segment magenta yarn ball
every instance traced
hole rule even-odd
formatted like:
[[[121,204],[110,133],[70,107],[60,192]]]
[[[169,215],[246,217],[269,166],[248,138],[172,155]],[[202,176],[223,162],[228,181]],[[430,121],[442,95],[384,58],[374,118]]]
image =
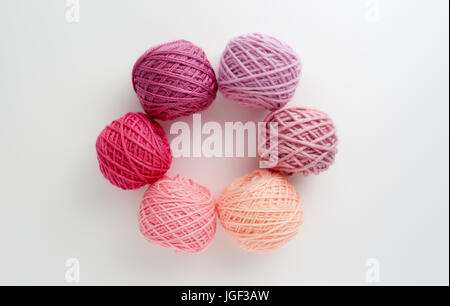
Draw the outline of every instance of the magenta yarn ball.
[[[171,164],[172,158],[170,147],[163,128],[155,121],[149,119],[142,113],[129,113],[124,116],[114,121],[105,128],[98,137],[96,143],[96,148],[99,166],[102,173],[112,184],[124,190],[135,189],[154,182],[162,177],[169,169]]]
[[[293,96],[299,83],[301,72],[301,62],[297,54],[286,44],[270,36],[259,34],[248,34],[250,35],[236,37],[228,43],[221,59],[218,78],[219,88],[225,97],[243,105],[263,108],[269,110],[276,110],[288,103]]]
[[[132,79],[134,89],[145,112],[152,117],[163,120],[169,120],[199,112],[209,107],[215,98],[218,86],[214,71],[203,50],[190,42],[183,40],[179,40],[151,48],[138,59],[133,68]]]
[[[317,174],[327,169],[334,161],[337,150],[338,139],[336,135],[336,129],[334,124],[328,115],[321,111],[303,107],[287,107],[271,113],[265,118],[266,125],[266,149],[270,148],[270,123],[276,123],[278,127],[278,150],[277,163],[272,169],[281,172],[286,175],[291,175],[297,173],[301,173],[307,175],[311,173]],[[267,160],[271,159],[269,155],[272,150],[259,150],[260,159]]]
[[[215,235],[216,229],[216,206],[214,198],[210,190],[190,180],[179,175],[173,178],[166,176],[153,184],[148,189],[145,193],[140,207],[139,216],[139,228],[141,232],[148,241],[178,251],[190,253],[197,253],[203,251],[209,246]]]

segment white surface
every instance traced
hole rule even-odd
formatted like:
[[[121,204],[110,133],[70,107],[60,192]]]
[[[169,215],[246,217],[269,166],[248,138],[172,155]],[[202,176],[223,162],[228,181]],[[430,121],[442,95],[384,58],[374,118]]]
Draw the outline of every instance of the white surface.
[[[374,0],[210,1],[140,1],[80,0],[80,23],[67,23],[65,2],[60,0],[35,1],[3,0],[0,5],[0,153],[2,165],[0,179],[0,284],[65,284],[66,258],[77,257],[81,265],[81,284],[215,285],[366,284],[366,259],[375,258],[380,262],[381,284],[449,284],[449,185],[448,0]],[[138,232],[136,220],[138,204],[145,189],[125,192],[111,186],[99,173],[94,146],[97,135],[107,123],[129,111],[139,111],[140,107],[131,86],[131,68],[138,56],[153,45],[182,38],[203,47],[217,72],[220,54],[230,38],[249,32],[267,33],[288,42],[301,56],[304,64],[303,79],[292,103],[322,109],[332,116],[338,128],[340,143],[335,165],[320,176],[294,176],[292,180],[303,199],[306,223],[299,236],[282,248],[265,256],[250,254],[240,249],[220,227],[211,248],[199,255],[181,255],[146,243]],[[179,173],[211,188],[217,196],[232,179],[254,170],[258,160],[250,158],[175,159],[169,174]],[[219,97],[212,107],[202,114],[204,121],[260,121],[266,112],[241,107]],[[171,123],[164,123],[167,132]]]

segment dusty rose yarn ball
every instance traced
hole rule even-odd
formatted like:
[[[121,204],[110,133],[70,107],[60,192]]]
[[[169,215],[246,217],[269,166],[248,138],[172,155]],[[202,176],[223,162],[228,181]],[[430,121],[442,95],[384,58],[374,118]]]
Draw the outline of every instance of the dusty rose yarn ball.
[[[228,43],[221,59],[218,78],[219,88],[225,97],[243,105],[264,108],[270,110],[276,110],[288,103],[294,94],[300,79],[301,69],[301,63],[299,58],[290,46],[270,36],[258,34],[248,34],[250,35],[236,37]]]
[[[249,251],[257,253],[265,253],[275,249],[282,245],[297,234],[304,221],[300,198],[293,186],[284,176],[279,173],[267,170],[257,170],[250,174],[235,180],[228,186],[218,200],[218,212],[220,221],[227,232],[232,235],[241,247]]]
[[[183,40],[179,40],[151,48],[138,59],[133,68],[132,79],[134,89],[146,113],[153,117],[163,120],[169,120],[199,112],[209,107],[215,98],[218,87],[214,71],[203,50],[190,42]]]
[[[305,175],[312,173],[316,174],[327,169],[334,161],[335,156],[337,152],[337,145],[338,139],[336,135],[336,129],[334,124],[328,115],[321,111],[303,107],[289,107],[271,113],[265,119],[266,124],[273,123],[278,123],[278,161],[276,165],[273,169],[281,172],[287,175],[291,175],[295,173],[302,173]],[[269,157],[259,152],[262,159],[269,159]],[[268,125],[266,139],[269,140],[269,127]]]
[[[171,164],[172,158],[170,147],[163,129],[157,122],[150,120],[142,113],[129,113],[124,116],[114,121],[103,130],[97,139],[96,148],[100,169],[103,175],[114,185],[125,190],[132,189],[136,189],[145,185],[152,183],[162,177],[168,170]]]
[[[171,248],[179,251],[191,253],[197,253],[202,251],[208,247],[214,237],[216,229],[216,213],[215,202],[212,194],[207,188],[179,175],[173,178],[165,177],[151,185],[145,193],[140,207],[139,216],[139,227],[141,232],[149,242],[158,244],[164,247]]]

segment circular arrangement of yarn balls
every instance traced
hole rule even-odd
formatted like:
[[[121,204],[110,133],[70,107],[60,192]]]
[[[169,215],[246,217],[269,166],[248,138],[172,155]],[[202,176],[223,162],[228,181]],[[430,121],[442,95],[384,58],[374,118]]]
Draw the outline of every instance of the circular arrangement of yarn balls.
[[[149,119],[142,113],[129,113],[124,116],[114,121],[103,130],[97,139],[96,146],[97,153],[100,169],[105,178],[109,180],[113,185],[126,190],[139,188],[143,186],[154,182],[165,175],[170,167],[172,159],[170,147],[163,129],[158,123]]]
[[[290,46],[270,36],[258,34],[251,34],[244,36],[240,36],[235,38],[229,42],[222,56],[219,71],[219,88],[225,97],[229,99],[244,105],[262,108],[269,110],[276,110],[288,103],[294,94],[300,79],[301,71],[301,63],[299,58]]]
[[[241,247],[249,251],[257,253],[265,253],[277,248],[285,243],[299,232],[304,220],[300,197],[296,192],[294,187],[282,174],[267,170],[258,170],[246,176],[237,179],[228,186],[218,200],[218,212],[220,221],[227,232],[231,234]]]
[[[145,193],[140,207],[139,216],[139,227],[141,232],[149,242],[158,244],[164,247],[171,248],[181,252],[194,253],[200,252],[207,248],[211,242],[216,232],[216,215],[215,202],[212,193],[206,188],[190,180],[178,175],[172,178],[166,176],[150,186]]]
[[[151,116],[163,120],[169,120],[199,112],[209,107],[215,98],[218,86],[214,71],[203,50],[190,42],[183,40],[179,40],[155,47],[150,49],[141,56],[134,65],[132,76],[133,87],[145,112]]]
[[[337,153],[337,145],[338,139],[336,135],[336,129],[334,124],[328,115],[318,110],[302,107],[289,107],[271,113],[265,119],[267,126],[266,130],[267,148],[269,147],[269,123],[273,122],[278,124],[278,161],[276,166],[272,168],[287,175],[291,175],[297,173],[301,173],[305,175],[312,173],[316,174],[327,169],[332,164]],[[268,150],[263,154],[259,152],[261,159],[269,159],[267,155]]]

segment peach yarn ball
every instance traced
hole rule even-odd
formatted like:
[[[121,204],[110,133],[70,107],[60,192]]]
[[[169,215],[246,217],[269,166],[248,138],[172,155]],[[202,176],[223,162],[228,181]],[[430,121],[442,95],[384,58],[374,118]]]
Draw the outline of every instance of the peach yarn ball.
[[[216,216],[215,201],[210,190],[190,180],[178,175],[173,178],[166,176],[153,184],[148,189],[145,193],[140,207],[139,216],[139,227],[141,232],[149,242],[158,244],[165,247],[188,253],[197,253],[206,249],[209,245],[214,237],[216,230]]]
[[[300,197],[295,190],[294,186],[281,174],[267,170],[257,170],[250,174],[237,179],[228,186],[218,200],[218,212],[220,221],[227,232],[231,234],[240,246],[249,251],[257,253],[266,253],[284,244],[298,233],[304,221],[304,217]]]

